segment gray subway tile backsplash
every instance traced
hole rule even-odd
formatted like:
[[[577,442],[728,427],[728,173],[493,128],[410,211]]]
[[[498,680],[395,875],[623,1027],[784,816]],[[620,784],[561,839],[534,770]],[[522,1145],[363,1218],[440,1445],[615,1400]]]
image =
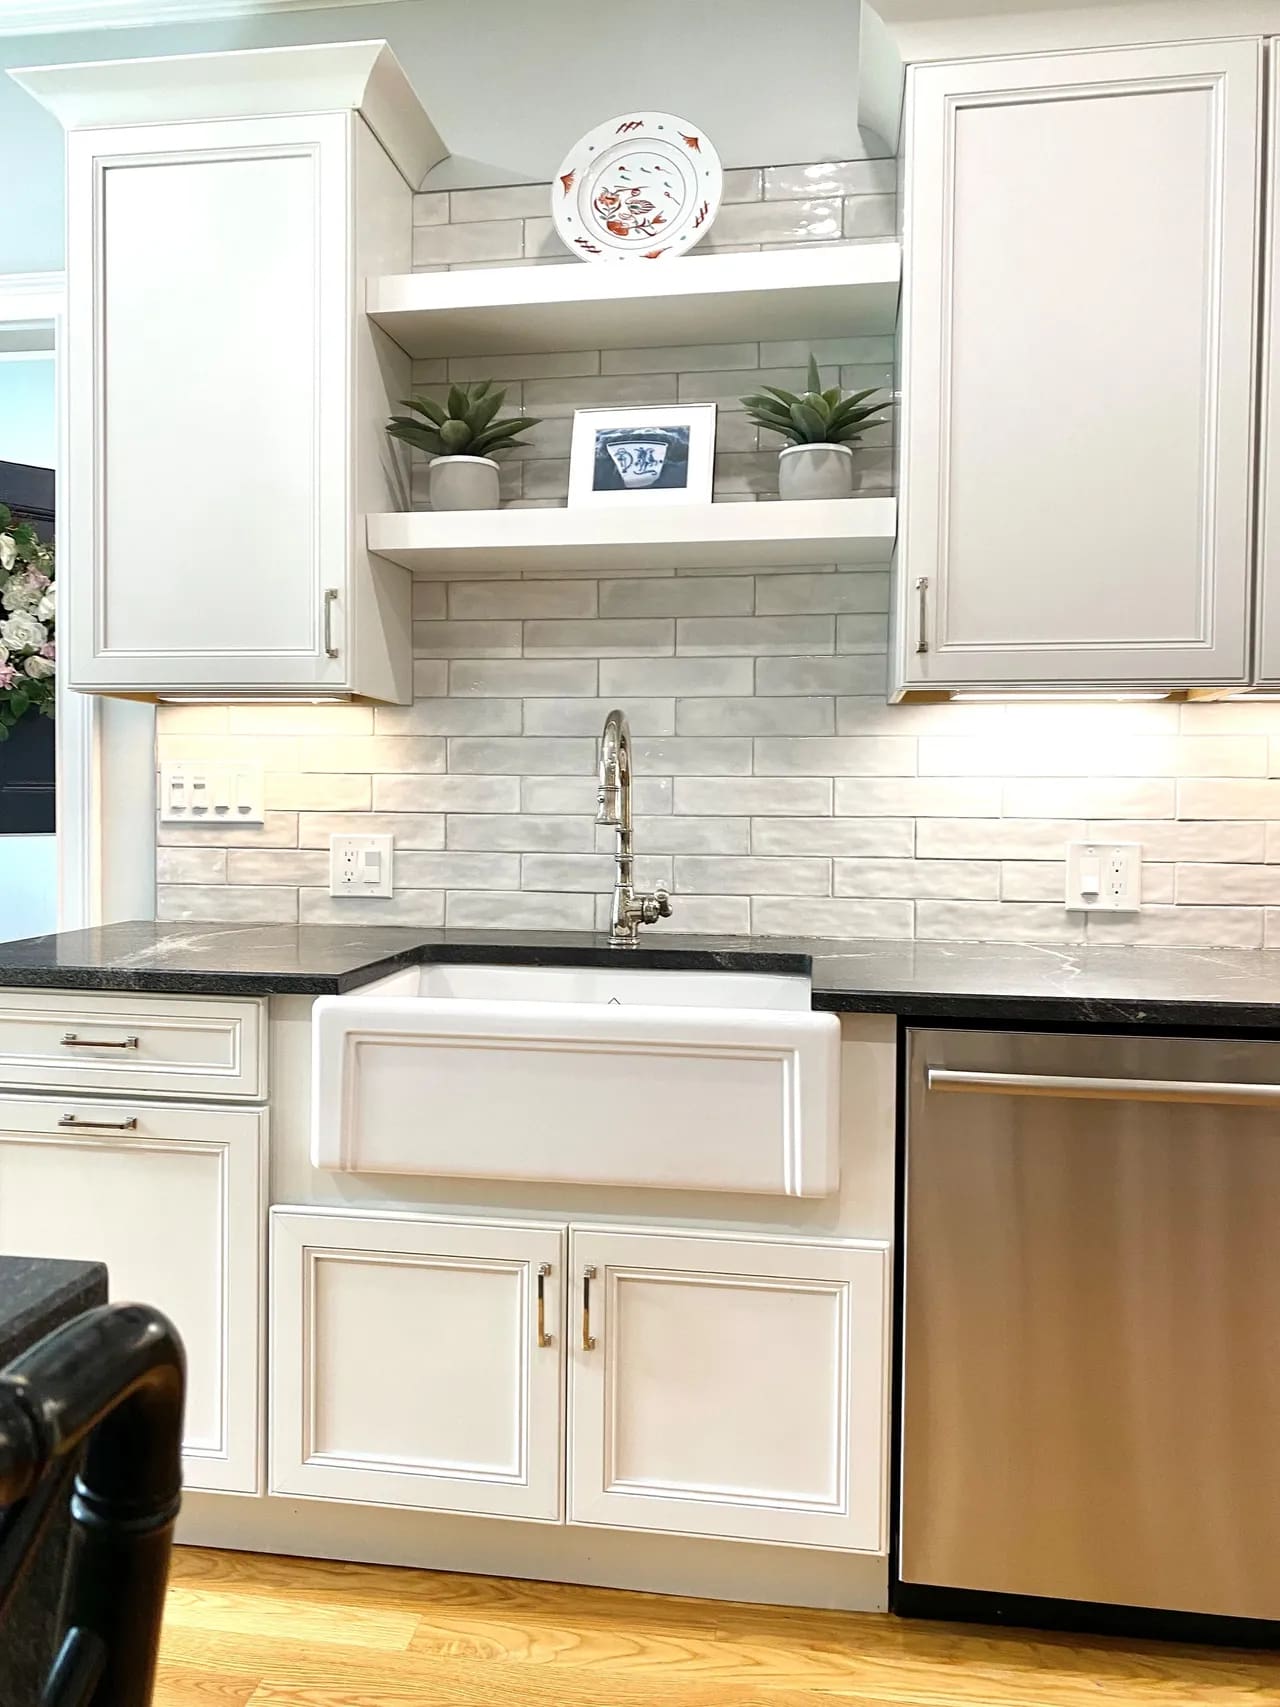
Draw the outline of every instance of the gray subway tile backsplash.
[[[1280,946],[1280,704],[886,705],[888,567],[770,569],[745,560],[708,574],[636,568],[578,577],[558,569],[414,586],[414,703],[407,706],[160,706],[157,751],[167,757],[254,757],[265,766],[266,822],[260,826],[159,825],[157,914],[163,919],[586,930],[607,928],[613,833],[596,825],[596,740],[610,706],[628,709],[634,737],[637,880],[674,884],[675,916],[661,931],[1061,943]],[[776,444],[749,422],[739,399],[764,383],[801,388],[811,350],[828,385],[892,386],[893,339],[860,336],[428,358],[414,362],[413,386],[439,397],[455,382],[489,377],[508,387],[508,405],[544,418],[503,465],[503,501],[528,508],[564,503],[574,408],[678,401],[717,403],[715,497],[724,502],[768,501],[777,495]],[[706,253],[880,239],[896,229],[896,166],[889,159],[734,168]],[[552,230],[547,184],[422,193],[414,198],[414,265],[427,268],[573,264]],[[1061,903],[1065,846],[1083,838],[1141,843],[1145,907],[1135,919],[1070,914]],[[388,902],[327,895],[329,836],[363,831],[394,836],[396,893]],[[892,427],[874,427],[856,454],[862,492],[893,491]],[[414,460],[413,501],[426,502],[426,462]]]

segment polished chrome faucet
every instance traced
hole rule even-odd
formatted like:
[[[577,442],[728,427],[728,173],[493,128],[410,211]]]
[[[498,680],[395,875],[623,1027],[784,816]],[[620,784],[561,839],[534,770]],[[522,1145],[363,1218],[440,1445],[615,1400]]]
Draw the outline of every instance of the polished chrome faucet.
[[[630,731],[627,718],[619,708],[609,711],[603,730],[600,752],[597,823],[617,830],[616,871],[611,917],[610,940],[612,946],[636,946],[640,926],[671,915],[670,893],[660,885],[650,894],[636,893],[633,880],[633,864]]]

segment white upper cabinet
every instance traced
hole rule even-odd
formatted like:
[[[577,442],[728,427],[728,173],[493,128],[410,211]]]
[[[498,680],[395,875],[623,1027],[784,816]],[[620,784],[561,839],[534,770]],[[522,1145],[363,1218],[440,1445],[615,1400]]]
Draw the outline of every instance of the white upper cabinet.
[[[894,690],[1006,686],[1232,685],[1248,681],[1254,370],[1259,232],[1262,43],[1240,40],[920,66],[910,72],[906,136],[902,466]]]
[[[365,276],[410,264],[412,186],[444,150],[385,45],[359,44],[29,70],[18,78],[68,124],[68,465],[61,546],[69,608],[70,685],[88,691],[167,695],[351,694],[396,701],[410,697],[408,576],[365,550],[365,515],[399,507],[394,462],[380,429],[409,382],[409,358],[362,313]]]
[[[1280,41],[1272,39],[1267,46],[1271,57],[1268,112],[1266,269],[1263,321],[1258,527],[1258,564],[1255,681],[1258,685],[1273,690],[1280,688],[1280,319],[1280,257],[1277,253],[1280,225],[1276,202],[1277,171],[1280,166],[1280,86]]]

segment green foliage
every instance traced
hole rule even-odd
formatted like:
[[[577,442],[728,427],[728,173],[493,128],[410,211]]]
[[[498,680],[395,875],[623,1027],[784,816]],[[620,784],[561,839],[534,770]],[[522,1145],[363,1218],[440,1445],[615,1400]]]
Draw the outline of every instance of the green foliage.
[[[741,398],[750,419],[759,427],[777,434],[792,444],[853,444],[870,428],[884,423],[877,411],[893,407],[893,398],[887,395],[878,402],[867,402],[876,395],[878,387],[846,394],[837,386],[823,390],[817,360],[811,353],[808,361],[807,390],[800,396],[775,386],[763,386],[762,392]]]
[[[490,458],[522,442],[514,435],[540,423],[534,418],[521,416],[499,421],[495,419],[505,398],[505,389],[494,390],[491,379],[467,385],[451,385],[445,405],[425,396],[402,400],[402,406],[415,412],[410,416],[394,416],[386,428],[388,435],[421,450],[431,457],[467,455]]]

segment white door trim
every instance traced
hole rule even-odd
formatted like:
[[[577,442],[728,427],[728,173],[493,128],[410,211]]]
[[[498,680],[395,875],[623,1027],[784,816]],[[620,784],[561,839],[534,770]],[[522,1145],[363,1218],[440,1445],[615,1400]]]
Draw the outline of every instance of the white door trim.
[[[100,911],[100,858],[98,809],[98,701],[88,696],[69,692],[65,685],[67,650],[61,609],[58,634],[57,805],[58,928],[76,929],[97,921]],[[59,271],[0,275],[0,325],[31,328],[36,337],[52,325],[58,417],[57,482],[66,463],[65,275]],[[66,569],[65,561],[58,562],[57,579],[61,583]]]

